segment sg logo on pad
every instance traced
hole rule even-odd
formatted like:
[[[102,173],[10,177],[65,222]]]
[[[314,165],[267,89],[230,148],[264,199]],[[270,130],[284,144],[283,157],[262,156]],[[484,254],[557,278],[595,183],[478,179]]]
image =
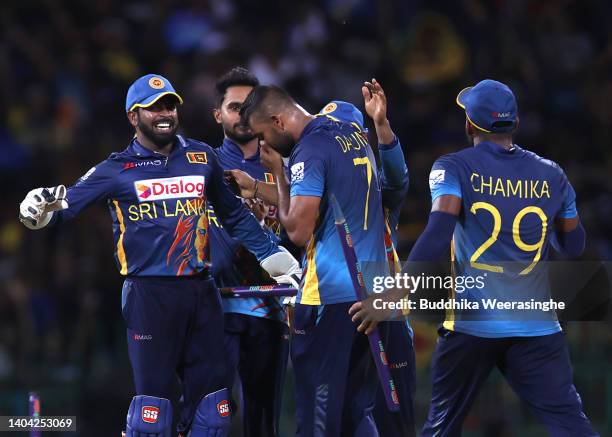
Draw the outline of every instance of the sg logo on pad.
[[[217,408],[218,412],[221,417],[225,417],[229,416],[230,412],[230,409],[229,404],[227,400],[222,400],[217,404]]]
[[[152,406],[144,406],[143,405],[141,414],[142,420],[146,423],[157,423],[159,414],[159,408]]]

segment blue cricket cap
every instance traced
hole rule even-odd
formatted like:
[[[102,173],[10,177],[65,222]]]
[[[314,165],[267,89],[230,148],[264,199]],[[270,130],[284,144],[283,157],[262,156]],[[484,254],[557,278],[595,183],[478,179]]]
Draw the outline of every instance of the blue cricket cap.
[[[463,89],[457,96],[456,101],[459,106],[465,110],[467,118],[471,124],[481,131],[489,133],[507,133],[513,131],[516,126],[518,115],[518,111],[516,99],[513,93],[508,86],[500,82],[493,80],[487,79],[478,83],[474,86]]]
[[[342,101],[334,100],[325,105],[320,111],[318,115],[326,115],[335,120],[355,125],[360,131],[367,132],[367,129],[364,128],[364,118],[362,112],[354,105],[350,103]]]
[[[154,103],[165,95],[172,95],[176,97],[181,105],[184,101],[176,92],[169,80],[158,74],[149,74],[139,78],[129,87],[126,98],[126,112],[131,111],[138,107],[146,108]]]

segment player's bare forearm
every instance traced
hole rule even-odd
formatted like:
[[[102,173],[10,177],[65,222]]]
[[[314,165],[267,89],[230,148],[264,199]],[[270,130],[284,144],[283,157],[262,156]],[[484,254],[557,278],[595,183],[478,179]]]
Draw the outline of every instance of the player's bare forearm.
[[[255,194],[255,198],[259,199],[270,205],[278,206],[278,191],[276,183],[270,183],[259,181],[257,187],[257,192],[253,194]],[[282,177],[284,178],[284,174]]]
[[[385,118],[382,122],[375,123],[375,127],[377,138],[379,144],[390,144],[394,142],[395,135],[391,128],[389,121]]]
[[[276,174],[280,172],[275,172],[274,175],[276,181],[276,203],[278,214],[279,219],[282,224],[285,228],[288,233],[289,231],[290,220],[289,216],[290,200],[289,186],[286,179],[284,174]]]
[[[443,212],[458,216],[460,214],[461,210],[462,203],[461,198],[453,195],[443,195],[438,197],[434,200],[432,205],[431,212]]]
[[[290,197],[289,186],[283,172],[274,175],[277,181],[278,209],[278,215],[279,219],[291,241],[298,247],[304,247],[312,236],[318,215],[320,201],[320,197],[308,196],[300,196]]]
[[[577,228],[580,221],[578,216],[571,218],[557,218],[554,223],[555,225],[555,230],[559,232],[570,232]]]

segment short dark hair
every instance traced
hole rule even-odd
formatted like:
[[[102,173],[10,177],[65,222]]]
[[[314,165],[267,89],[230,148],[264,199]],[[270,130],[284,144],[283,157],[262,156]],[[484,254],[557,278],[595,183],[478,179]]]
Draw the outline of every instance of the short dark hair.
[[[215,88],[216,93],[215,100],[216,108],[220,108],[224,100],[227,89],[233,86],[248,86],[255,87],[259,85],[259,81],[257,77],[246,68],[237,66],[233,68],[216,81]]]
[[[242,124],[247,125],[250,117],[256,113],[262,112],[262,116],[268,116],[272,108],[278,109],[285,105],[293,104],[294,100],[285,90],[277,86],[271,85],[260,85],[253,88],[241,106],[240,115]]]

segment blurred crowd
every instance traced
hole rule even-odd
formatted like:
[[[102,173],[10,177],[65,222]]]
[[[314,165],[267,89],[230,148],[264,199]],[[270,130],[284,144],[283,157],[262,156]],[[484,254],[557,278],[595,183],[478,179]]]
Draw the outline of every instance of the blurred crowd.
[[[0,11],[0,114],[0,179],[8,191],[0,217],[0,387],[7,389],[0,399],[0,412],[14,404],[8,393],[19,393],[26,386],[77,383],[101,391],[109,381],[124,378],[129,393],[129,376],[119,298],[121,281],[114,264],[110,222],[105,205],[96,205],[70,225],[53,231],[27,232],[17,221],[17,205],[31,187],[71,184],[90,167],[128,144],[133,133],[124,114],[125,94],[130,83],[140,75],[156,72],[169,78],[186,102],[180,109],[181,133],[217,146],[223,137],[212,116],[215,79],[235,65],[247,66],[263,82],[284,86],[309,112],[317,112],[330,99],[346,100],[363,107],[360,85],[374,76],[383,84],[389,101],[389,118],[404,147],[412,182],[400,222],[400,255],[405,257],[424,225],[430,206],[427,176],[435,157],[466,146],[463,112],[454,104],[457,91],[487,77],[508,83],[518,97],[521,124],[515,142],[558,162],[566,171],[578,195],[578,207],[588,235],[587,259],[612,259],[612,146],[612,30],[612,4],[603,0],[467,0],[432,2],[420,1],[319,0],[292,2],[263,2],[255,0],[94,0],[9,0]],[[436,333],[419,333],[416,350],[431,350]],[[419,358],[421,368],[427,368],[427,353]]]

